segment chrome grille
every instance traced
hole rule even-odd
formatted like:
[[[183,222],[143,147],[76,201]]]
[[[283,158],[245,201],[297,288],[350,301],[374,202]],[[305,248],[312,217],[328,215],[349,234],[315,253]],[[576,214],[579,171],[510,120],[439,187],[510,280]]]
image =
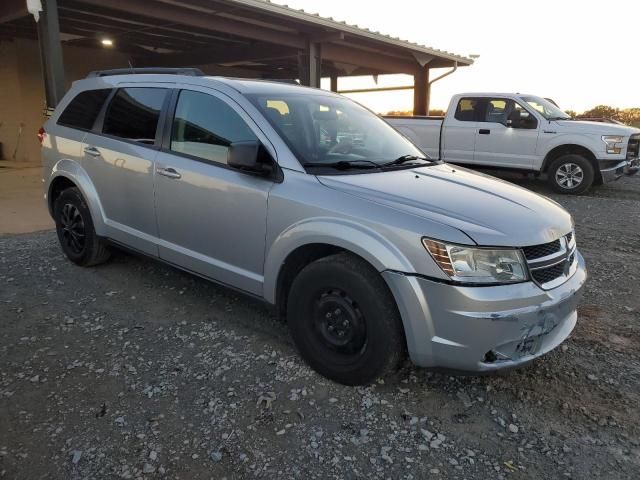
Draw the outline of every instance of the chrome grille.
[[[559,286],[571,277],[577,268],[576,263],[576,246],[573,232],[570,233],[552,242],[544,244],[526,247],[522,249],[528,264],[532,279],[543,289],[550,289]]]

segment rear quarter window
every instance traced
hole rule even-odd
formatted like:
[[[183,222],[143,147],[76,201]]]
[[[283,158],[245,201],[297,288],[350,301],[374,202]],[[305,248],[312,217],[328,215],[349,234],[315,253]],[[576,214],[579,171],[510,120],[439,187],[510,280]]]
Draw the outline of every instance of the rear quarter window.
[[[57,123],[60,125],[83,130],[91,130],[98,115],[110,93],[112,89],[97,89],[84,91],[75,96],[59,117]]]
[[[480,116],[482,105],[482,100],[478,98],[461,98],[457,106],[454,116],[456,120],[473,122],[478,121]]]

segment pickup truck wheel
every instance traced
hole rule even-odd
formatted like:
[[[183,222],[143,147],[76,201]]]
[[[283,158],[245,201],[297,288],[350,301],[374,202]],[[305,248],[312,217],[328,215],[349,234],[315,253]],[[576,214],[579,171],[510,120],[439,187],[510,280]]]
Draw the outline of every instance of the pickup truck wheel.
[[[593,166],[587,159],[580,155],[576,154],[568,154],[557,158],[550,165],[548,171],[548,178],[550,185],[555,192],[566,194],[581,194],[587,191],[593,183],[595,174]]]
[[[80,191],[76,187],[65,189],[55,201],[54,206],[54,217],[57,235],[63,251],[70,260],[80,266],[92,266],[105,262],[110,256],[110,252],[105,241],[96,235],[89,209]]]
[[[287,316],[290,332],[304,360],[314,369],[326,377],[346,385],[363,385],[396,370],[404,356],[405,341],[400,316],[392,295],[379,273],[363,260],[351,254],[342,253],[320,259],[306,266],[294,280],[288,296]]]

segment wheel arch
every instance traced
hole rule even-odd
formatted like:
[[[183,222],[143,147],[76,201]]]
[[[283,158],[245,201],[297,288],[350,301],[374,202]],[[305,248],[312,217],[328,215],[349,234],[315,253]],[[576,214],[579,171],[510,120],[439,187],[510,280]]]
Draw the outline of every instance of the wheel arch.
[[[282,314],[286,313],[286,300],[289,289],[295,277],[305,266],[314,261],[337,253],[346,252],[361,258],[379,272],[386,270],[411,271],[412,268],[407,258],[390,242],[377,233],[358,224],[349,223],[339,219],[315,219],[295,225],[278,236],[272,245],[265,262],[264,298],[277,307]]]
[[[562,144],[564,145],[559,145],[550,150],[545,157],[541,171],[546,174],[550,166],[556,159],[564,155],[571,154],[576,154],[582,156],[588,160],[593,167],[594,171],[594,181],[601,181],[601,177],[597,160],[595,154],[588,148],[578,144]]]
[[[62,159],[53,167],[52,172],[47,189],[47,206],[53,218],[53,206],[56,199],[66,188],[74,187],[79,189],[86,202],[92,217],[95,230],[98,235],[103,235],[105,230],[105,218],[103,209],[94,185],[86,171],[75,161],[66,159]]]

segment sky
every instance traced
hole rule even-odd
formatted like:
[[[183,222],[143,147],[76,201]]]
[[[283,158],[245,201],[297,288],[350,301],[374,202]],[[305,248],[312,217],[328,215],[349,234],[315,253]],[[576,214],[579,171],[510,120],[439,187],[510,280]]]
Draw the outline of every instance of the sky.
[[[446,109],[451,96],[456,93],[471,91],[496,91],[528,93],[554,99],[563,109],[580,112],[601,104],[622,108],[640,107],[640,0],[532,0],[446,0],[272,0],[276,2],[375,30],[425,45],[465,56],[476,54],[480,56],[472,66],[463,68],[432,86],[431,109]],[[399,91],[349,95],[354,99],[381,113],[393,110],[412,110],[412,91]],[[376,87],[372,77],[340,79],[339,89]],[[379,77],[378,86],[412,85],[413,78],[404,75]],[[431,79],[440,74],[441,70],[431,70]]]

